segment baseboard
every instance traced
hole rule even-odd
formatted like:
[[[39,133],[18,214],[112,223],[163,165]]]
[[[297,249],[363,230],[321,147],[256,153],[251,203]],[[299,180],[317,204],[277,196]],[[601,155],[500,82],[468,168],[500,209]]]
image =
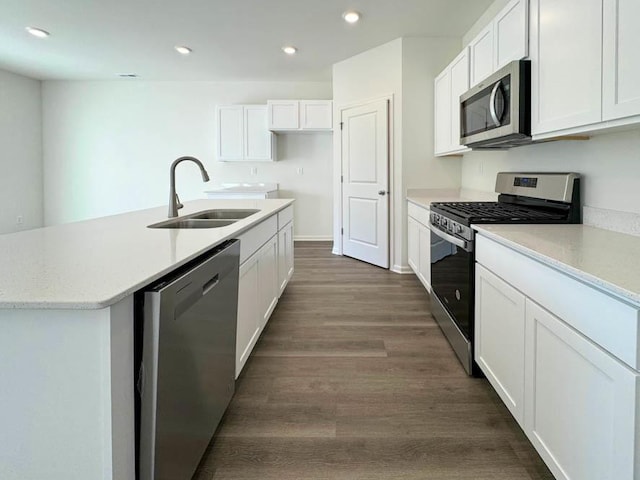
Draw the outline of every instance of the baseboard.
[[[395,273],[402,274],[411,274],[415,273],[413,271],[408,265],[406,266],[393,265],[390,270]]]
[[[294,236],[294,241],[302,241],[300,242],[309,241],[333,241],[333,237],[331,236]]]

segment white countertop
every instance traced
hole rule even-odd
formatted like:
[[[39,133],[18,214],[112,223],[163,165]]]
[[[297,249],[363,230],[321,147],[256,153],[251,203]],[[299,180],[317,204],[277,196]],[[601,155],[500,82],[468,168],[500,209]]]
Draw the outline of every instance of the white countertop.
[[[497,201],[497,194],[492,192],[482,192],[473,190],[445,189],[421,189],[419,190],[409,190],[406,197],[407,201],[415,204],[420,207],[429,209],[432,202],[446,202],[469,201]]]
[[[248,208],[262,211],[229,226],[210,229],[151,229],[146,226],[167,219],[167,206],[96,219],[9,234],[0,235],[0,308],[61,309],[99,309],[111,305],[224,241],[232,238],[292,203],[292,199],[270,199],[266,200],[198,200],[185,203],[185,208],[180,210],[180,216],[213,208]]]
[[[586,282],[640,306],[640,241],[639,237],[583,225],[472,225],[480,234]]]

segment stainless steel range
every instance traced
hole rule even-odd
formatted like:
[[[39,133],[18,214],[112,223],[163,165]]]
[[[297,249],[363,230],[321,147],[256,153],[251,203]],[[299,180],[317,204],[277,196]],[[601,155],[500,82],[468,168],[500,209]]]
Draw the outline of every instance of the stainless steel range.
[[[498,173],[495,191],[500,194],[497,202],[444,202],[432,203],[430,208],[431,250],[432,313],[468,374],[480,374],[473,360],[475,259],[474,250],[475,233],[471,224],[499,223],[503,224],[520,223],[532,224],[567,223],[581,223],[580,196],[580,175],[573,173],[509,173]]]

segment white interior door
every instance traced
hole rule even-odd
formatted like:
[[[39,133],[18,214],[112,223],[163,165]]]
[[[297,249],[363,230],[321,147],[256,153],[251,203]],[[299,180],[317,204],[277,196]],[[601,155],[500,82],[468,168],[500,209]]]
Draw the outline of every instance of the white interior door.
[[[342,134],[342,162],[343,254],[385,268],[389,268],[389,167],[388,100],[381,100],[361,106],[341,110]]]

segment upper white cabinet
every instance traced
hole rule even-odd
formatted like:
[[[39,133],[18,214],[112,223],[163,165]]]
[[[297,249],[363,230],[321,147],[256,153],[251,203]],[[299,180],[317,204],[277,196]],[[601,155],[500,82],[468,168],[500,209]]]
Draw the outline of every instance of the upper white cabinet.
[[[546,133],[599,122],[602,116],[602,0],[531,0],[531,29],[530,33],[532,68],[532,135]]]
[[[275,136],[267,128],[267,107],[263,105],[230,105],[228,106],[218,106],[216,112],[217,125],[216,130],[216,156],[219,161],[275,161]]]
[[[491,23],[474,38],[469,44],[470,62],[470,79],[471,85],[475,85],[493,73],[495,69],[494,50],[494,34],[493,23]]]
[[[333,126],[333,103],[329,100],[270,100],[267,102],[268,108],[268,129],[274,131],[331,131]]]
[[[529,7],[528,0],[512,0],[469,44],[470,68],[470,86],[474,86],[497,70],[514,60],[519,60],[528,56],[529,39],[528,26],[528,11]]]
[[[613,120],[640,114],[640,64],[637,51],[640,44],[640,29],[638,23],[640,16],[640,2],[636,0],[604,0],[604,19],[603,30],[604,34],[603,63],[603,120]]]
[[[460,144],[460,112],[459,97],[469,89],[469,60],[468,49],[465,48],[434,81],[435,124],[435,139],[434,143],[436,156],[446,155],[464,152],[468,149]]]

